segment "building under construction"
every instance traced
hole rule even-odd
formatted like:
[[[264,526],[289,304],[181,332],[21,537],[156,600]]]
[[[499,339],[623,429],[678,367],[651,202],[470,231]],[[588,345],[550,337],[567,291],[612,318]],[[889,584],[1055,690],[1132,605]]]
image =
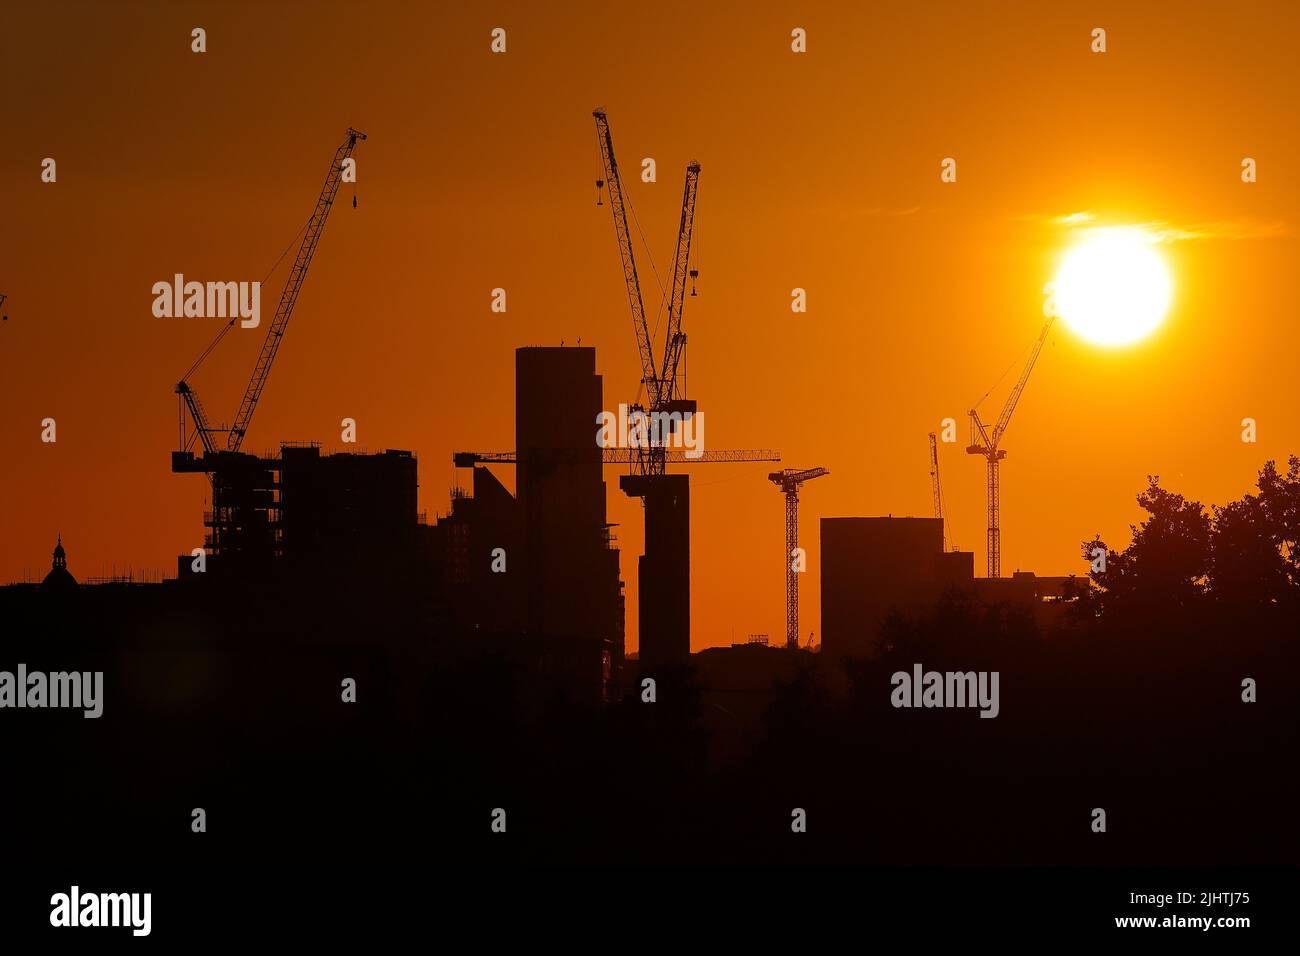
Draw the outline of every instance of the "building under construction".
[[[449,512],[429,526],[418,511],[417,459],[410,451],[388,450],[372,454],[322,452],[316,443],[283,444],[278,453],[260,455],[237,451],[173,452],[173,472],[206,474],[211,482],[211,508],[204,513],[206,569],[195,575],[189,553],[178,558],[179,577],[192,584],[277,585],[288,595],[345,587],[358,600],[386,602],[388,609],[412,608],[411,621],[430,621],[424,639],[470,640],[513,656],[531,671],[553,674],[583,695],[607,699],[617,694],[624,653],[624,606],[618,554],[607,518],[601,449],[594,442],[595,421],[603,403],[601,380],[592,348],[521,348],[516,351],[516,451],[508,459],[518,465],[515,495],[486,467],[475,464],[470,492],[454,491]]]
[[[382,549],[413,554],[417,533],[417,486],[415,458],[407,451],[387,451],[377,455],[340,454],[321,457],[318,446],[283,445],[279,456],[251,454],[241,451],[355,148],[367,135],[349,126],[342,143],[335,149],[310,218],[305,227],[277,306],[232,423],[228,426],[211,421],[190,379],[236,325],[233,316],[174,386],[180,399],[179,446],[172,456],[172,472],[207,474],[211,487],[211,507],[205,515],[207,562],[202,573],[248,579],[290,569],[346,571],[373,568]],[[183,576],[192,566],[184,556],[178,564]]]
[[[388,450],[374,454],[340,453],[322,455],[316,443],[283,444],[277,456],[225,451],[196,457],[192,452],[173,452],[172,471],[179,473],[207,473],[211,479],[211,506],[204,514],[206,573],[228,579],[287,572],[318,573],[352,573],[386,564],[385,556],[410,558],[419,546],[417,460],[410,451]],[[190,573],[191,556],[183,555],[177,560],[182,577]]]

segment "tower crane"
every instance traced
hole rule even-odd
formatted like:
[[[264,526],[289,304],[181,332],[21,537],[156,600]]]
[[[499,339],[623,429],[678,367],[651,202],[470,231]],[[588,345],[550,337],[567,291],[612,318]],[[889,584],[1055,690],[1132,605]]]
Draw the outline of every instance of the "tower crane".
[[[650,440],[630,449],[630,473],[620,476],[619,485],[624,494],[641,499],[645,516],[645,551],[638,564],[640,632],[643,667],[684,664],[690,655],[690,586],[689,477],[682,474],[667,474],[666,464],[678,457],[669,446],[673,427],[696,413],[696,402],[685,397],[679,370],[687,339],[681,327],[687,281],[698,276],[690,261],[700,166],[696,161],[687,165],[670,289],[664,292],[668,315],[662,355],[656,365],[655,345],[645,312],[628,221],[628,210],[606,113],[599,109],[593,111],[604,176],[596,185],[608,191],[641,366],[641,381],[648,409],[638,403],[631,408],[639,416],[650,412]],[[709,452],[704,457],[711,461],[760,460],[751,452]]]
[[[971,442],[966,449],[967,453],[985,457],[987,464],[987,577],[992,578],[1000,577],[1001,540],[1000,535],[1000,485],[999,464],[1006,456],[1006,451],[1000,447],[1000,443],[1035,364],[1055,320],[1055,316],[1051,316],[1046,321],[1018,381],[1011,391],[991,431],[982,422],[976,409],[970,409]]]
[[[349,126],[345,140],[336,150],[312,215],[304,229],[303,237],[274,316],[270,324],[233,424],[228,427],[210,425],[205,411],[188,379],[231,329],[235,321],[228,322],[174,388],[189,411],[195,429],[189,440],[185,438],[183,411],[181,425],[181,453],[186,452],[196,436],[206,455],[219,451],[216,435],[225,432],[225,451],[239,452],[258,403],[317,246],[341,185],[345,161],[350,157],[358,141],[367,139],[365,134]]]
[[[798,548],[798,493],[804,482],[830,474],[828,470],[822,467],[801,470],[790,468],[771,473],[767,477],[785,494],[786,534],[785,562],[786,566],[786,645],[789,649],[798,647],[799,624],[799,596],[798,573],[795,569],[793,560]]]
[[[662,357],[658,364],[646,315],[635,259],[623,189],[606,112],[602,109],[593,110],[605,179],[597,182],[598,187],[605,186],[608,191],[641,364],[642,381],[649,413],[677,413],[684,417],[694,414],[697,403],[685,398],[678,375],[681,357],[688,337],[682,332],[682,317],[687,279],[695,276],[689,265],[700,164],[693,161],[687,166],[668,309],[667,327]],[[666,471],[662,434],[633,461],[632,472],[638,475],[662,475]],[[632,406],[633,412],[644,412],[648,409],[638,403]]]

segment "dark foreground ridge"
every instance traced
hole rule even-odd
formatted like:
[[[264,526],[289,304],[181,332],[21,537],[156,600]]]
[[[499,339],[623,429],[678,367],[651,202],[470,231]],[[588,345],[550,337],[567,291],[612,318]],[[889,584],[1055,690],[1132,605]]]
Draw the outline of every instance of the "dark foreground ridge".
[[[644,703],[632,660],[625,697],[605,702],[595,696],[582,643],[518,633],[420,632],[408,606],[375,598],[357,580],[349,587],[272,590],[196,608],[182,589],[85,588],[73,595],[4,590],[5,660],[33,671],[103,671],[102,717],[87,721],[80,710],[6,710],[10,851],[116,859],[222,858],[267,854],[288,863],[348,853],[434,852],[440,860],[616,863],[773,861],[851,863],[1286,863],[1298,856],[1294,821],[1297,663],[1291,611],[1163,614],[1158,620],[1077,624],[1041,634],[1026,615],[953,598],[921,620],[892,623],[889,647],[875,660],[833,660],[802,650],[744,647],[696,653],[689,667],[658,676],[655,702]],[[1000,672],[1000,713],[983,720],[975,709],[902,709],[891,706],[891,674],[919,663],[932,670]],[[1107,832],[1092,832],[1090,813],[1099,806],[1107,812]],[[1242,702],[1242,679],[1258,681],[1258,702]],[[794,809],[806,811],[806,833],[791,832]],[[206,833],[191,832],[194,808],[206,813]],[[506,833],[492,829],[496,809],[504,809]],[[343,701],[347,679],[355,681],[355,703]]]

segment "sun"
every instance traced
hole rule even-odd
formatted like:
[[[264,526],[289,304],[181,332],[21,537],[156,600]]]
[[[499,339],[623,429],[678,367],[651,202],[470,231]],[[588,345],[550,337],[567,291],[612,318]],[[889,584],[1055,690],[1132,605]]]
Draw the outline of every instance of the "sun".
[[[1171,282],[1165,262],[1155,248],[1156,238],[1138,227],[1108,227],[1090,230],[1082,241],[1065,253],[1053,283],[1053,296],[1057,314],[1072,331],[1091,342],[1107,346],[1119,346],[1136,342],[1153,332],[1163,321],[1171,299]]]

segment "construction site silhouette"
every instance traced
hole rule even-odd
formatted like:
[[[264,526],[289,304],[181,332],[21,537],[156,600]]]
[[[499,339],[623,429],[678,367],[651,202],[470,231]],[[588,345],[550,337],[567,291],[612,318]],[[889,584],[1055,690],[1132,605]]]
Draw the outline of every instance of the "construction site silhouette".
[[[284,446],[277,456],[234,455],[229,494],[253,505],[237,523],[213,514],[205,570],[180,555],[177,576],[160,583],[77,583],[75,536],[66,529],[44,583],[0,587],[8,656],[33,671],[103,671],[104,715],[83,725],[80,712],[12,711],[9,760],[30,784],[13,794],[17,848],[63,842],[160,858],[191,852],[188,813],[201,806],[219,838],[201,851],[213,861],[265,850],[327,856],[342,842],[362,856],[398,844],[468,861],[1180,862],[1279,862],[1295,856],[1295,830],[1278,831],[1294,791],[1295,624],[1300,613],[1300,574],[1278,542],[1293,542],[1300,475],[1265,468],[1258,493],[1219,510],[1204,539],[1179,540],[1191,504],[1154,484],[1139,501],[1151,512],[1143,548],[1112,549],[1107,580],[971,579],[971,554],[945,552],[938,518],[822,519],[824,641],[820,650],[752,643],[689,654],[625,655],[619,558],[604,514],[605,486],[589,426],[603,398],[591,348],[523,348],[517,351],[517,495],[480,463],[446,515],[427,524],[416,511],[417,460],[407,451],[329,454],[314,446]],[[900,710],[890,706],[890,675],[919,663],[942,670],[1001,672],[1002,705],[995,721],[961,710]],[[1080,822],[1095,805],[1123,809],[1104,846]],[[495,807],[508,811],[510,840],[495,842],[487,821]],[[813,822],[798,840],[788,826],[796,806]],[[1242,678],[1259,681],[1258,702],[1242,703]],[[1207,812],[1218,822],[1185,839]],[[68,828],[91,813],[102,826]]]
[[[603,448],[595,427],[610,407],[594,347],[517,347],[513,450],[455,453],[452,464],[469,477],[431,521],[419,509],[420,462],[410,450],[328,451],[311,441],[250,453],[244,441],[361,133],[351,127],[335,151],[232,425],[210,421],[191,380],[236,322],[233,317],[175,386],[181,417],[170,469],[209,495],[203,544],[177,556],[174,578],[85,581],[76,572],[78,529],[52,525],[53,565],[44,580],[0,587],[7,656],[29,674],[103,674],[102,714],[50,709],[27,688],[4,685],[13,775],[11,852],[59,847],[160,861],[332,860],[343,846],[354,860],[382,859],[394,851],[467,862],[1270,863],[1293,860],[1300,849],[1293,818],[1300,606],[1300,462],[1262,467],[1257,492],[1209,511],[1152,481],[1137,501],[1148,515],[1126,548],[1082,541],[1078,576],[1001,575],[1000,442],[1052,326],[1049,318],[991,430],[972,408],[970,452],[988,463],[987,577],[946,535],[935,436],[930,435],[933,516],[827,515],[819,520],[821,641],[800,643],[798,497],[806,481],[831,475],[823,466],[774,470],[766,477],[786,498],[781,547],[787,633],[692,652],[691,610],[715,596],[692,591],[690,476],[669,467],[781,460],[772,450],[675,449],[671,441],[704,414],[685,390],[683,309],[700,276],[691,252],[700,164],[688,163],[661,346],[647,318],[608,115],[597,109],[600,206],[609,201],[641,368],[632,418],[671,423],[656,439]],[[627,653],[622,556],[607,511],[606,467],[625,465],[618,489],[643,504],[645,550],[638,558],[638,654]],[[1000,701],[979,711],[893,692],[898,674],[969,674],[971,687],[1001,687]],[[196,851],[189,819],[200,808],[210,836]],[[1105,841],[1087,824],[1096,807],[1111,813]]]

